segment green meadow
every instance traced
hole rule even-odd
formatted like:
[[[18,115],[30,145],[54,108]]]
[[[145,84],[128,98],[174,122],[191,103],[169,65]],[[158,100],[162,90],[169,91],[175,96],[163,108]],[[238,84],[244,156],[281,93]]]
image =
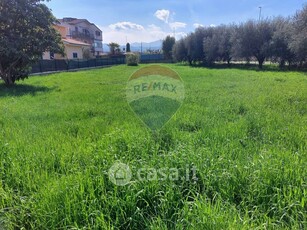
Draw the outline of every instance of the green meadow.
[[[272,68],[262,71],[235,68],[227,69],[220,68],[212,69],[169,64],[181,77],[185,87],[185,99],[180,108],[160,131],[150,131],[134,113],[126,100],[126,85],[130,76],[143,65],[137,67],[117,66],[108,68],[31,77],[11,88],[0,85],[0,229],[203,229],[307,229],[307,74],[302,72],[282,71]],[[131,181],[126,186],[118,186],[109,181],[108,170],[116,161],[128,164],[133,174]],[[137,180],[138,169],[153,169],[177,169],[179,177],[175,180],[169,176]],[[189,178],[192,168],[196,169],[194,176]],[[145,99],[142,106],[146,109]]]

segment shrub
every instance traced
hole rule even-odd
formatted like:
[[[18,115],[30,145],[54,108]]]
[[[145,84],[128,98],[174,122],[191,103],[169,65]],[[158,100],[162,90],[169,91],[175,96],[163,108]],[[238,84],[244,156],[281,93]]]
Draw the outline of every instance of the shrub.
[[[139,55],[135,53],[130,53],[126,55],[126,62],[128,66],[137,66],[139,62]]]
[[[89,50],[88,48],[84,50],[83,53],[83,59],[90,59],[91,57],[91,53],[90,48]]]

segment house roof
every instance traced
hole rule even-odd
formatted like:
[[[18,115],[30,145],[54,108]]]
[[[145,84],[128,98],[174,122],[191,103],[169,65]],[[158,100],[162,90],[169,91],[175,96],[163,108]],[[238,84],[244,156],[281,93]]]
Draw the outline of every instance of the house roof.
[[[86,19],[69,18],[68,18],[62,18],[64,19],[59,19],[57,20],[61,23],[67,23],[71,25],[74,25],[79,24],[83,22],[87,23],[87,24],[95,26],[97,30],[101,31],[95,24],[90,22]]]
[[[85,22],[89,24],[93,24],[91,23],[86,19],[77,19],[73,20],[67,23],[71,24],[75,25],[73,24],[78,24],[82,22]]]
[[[73,39],[68,38],[64,38],[61,40],[65,43],[71,44],[71,45],[86,46],[91,46],[90,44],[81,42]]]

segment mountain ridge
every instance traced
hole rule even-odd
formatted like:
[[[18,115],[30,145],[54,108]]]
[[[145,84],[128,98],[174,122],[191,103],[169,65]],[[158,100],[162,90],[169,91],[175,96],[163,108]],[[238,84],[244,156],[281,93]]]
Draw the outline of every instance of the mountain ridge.
[[[149,49],[156,50],[161,50],[162,48],[162,40],[155,40],[157,41],[149,42],[136,42],[130,43],[131,51],[134,52],[144,52]],[[110,52],[110,50],[107,43],[103,43],[103,52],[108,53],[106,52]],[[120,45],[120,48],[122,52],[126,47],[126,45]]]

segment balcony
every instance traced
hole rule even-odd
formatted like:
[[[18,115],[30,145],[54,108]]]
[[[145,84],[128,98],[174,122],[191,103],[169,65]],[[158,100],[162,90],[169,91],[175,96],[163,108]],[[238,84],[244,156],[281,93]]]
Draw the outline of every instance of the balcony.
[[[102,41],[96,40],[95,40],[93,44],[92,43],[93,49],[97,52],[98,51],[99,52],[103,52],[103,46]]]
[[[96,51],[100,52],[103,52],[103,48],[102,47],[100,48],[95,47],[94,50],[94,51],[98,52]]]
[[[95,38],[94,34],[86,33],[84,33],[76,31],[72,31],[71,38],[73,39],[85,41],[88,41],[88,43],[93,43],[93,42]]]

